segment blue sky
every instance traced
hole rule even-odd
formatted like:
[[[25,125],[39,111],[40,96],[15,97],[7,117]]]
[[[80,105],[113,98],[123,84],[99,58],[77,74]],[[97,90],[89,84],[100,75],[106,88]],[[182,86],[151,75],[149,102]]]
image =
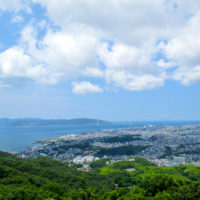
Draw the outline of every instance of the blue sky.
[[[142,0],[128,0],[124,1],[118,0],[86,1],[60,0],[55,1],[39,0],[0,0],[0,113],[0,117],[19,118],[29,117],[52,118],[75,118],[80,117],[97,118],[114,121],[133,120],[200,120],[200,36],[200,1],[193,0],[189,1],[185,0],[154,0],[150,1]]]

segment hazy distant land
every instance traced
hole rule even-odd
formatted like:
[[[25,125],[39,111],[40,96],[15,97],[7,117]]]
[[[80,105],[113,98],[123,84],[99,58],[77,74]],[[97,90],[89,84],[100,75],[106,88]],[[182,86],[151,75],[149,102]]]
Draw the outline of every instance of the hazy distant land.
[[[70,119],[47,119],[31,118],[13,119],[5,118],[1,118],[0,121],[0,126],[46,126],[65,125],[91,125],[108,124],[109,122],[103,120],[95,119],[82,118]]]

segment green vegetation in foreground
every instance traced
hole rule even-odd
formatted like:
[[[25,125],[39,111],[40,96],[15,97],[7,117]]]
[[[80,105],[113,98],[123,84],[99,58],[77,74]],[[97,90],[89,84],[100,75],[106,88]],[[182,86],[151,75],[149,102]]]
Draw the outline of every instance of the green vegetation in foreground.
[[[24,160],[15,157],[7,153],[0,152],[0,200],[133,200],[149,200],[153,199],[162,200],[195,200],[200,199],[200,168],[193,166],[159,167],[155,166],[143,158],[136,158],[135,161],[121,161],[109,164],[108,163],[109,160],[102,159],[91,164],[92,171],[86,172],[77,171],[77,165],[68,166],[68,163],[64,163],[48,158],[28,159]],[[126,169],[136,169],[129,172]]]

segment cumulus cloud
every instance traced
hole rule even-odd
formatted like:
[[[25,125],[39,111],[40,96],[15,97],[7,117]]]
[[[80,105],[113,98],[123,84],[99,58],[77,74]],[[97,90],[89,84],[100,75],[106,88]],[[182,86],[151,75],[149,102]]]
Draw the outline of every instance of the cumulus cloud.
[[[200,59],[199,55],[200,51],[200,14],[199,14],[195,16],[191,18],[191,19],[183,29],[179,32],[177,36],[169,40],[168,44],[161,43],[160,46],[164,51],[165,54],[168,59],[176,61],[178,65],[193,65],[199,63]]]
[[[117,71],[107,70],[106,75],[107,81],[109,82],[113,82],[116,86],[121,87],[127,90],[134,91],[148,90],[157,88],[163,86],[166,78],[166,75],[164,74],[159,75],[161,76],[155,76],[150,74],[138,75],[139,76],[129,73],[128,73],[125,71]]]
[[[149,73],[158,72],[159,70],[156,65],[152,62],[151,58],[154,51],[150,46],[150,48],[146,47],[140,47],[140,48],[133,46],[126,45],[122,43],[118,43],[113,45],[111,49],[108,48],[108,44],[103,44],[99,50],[99,56],[101,61],[106,65],[108,69],[120,70],[124,70],[129,71],[135,73]]]
[[[40,44],[41,44],[42,48],[38,50],[37,58],[42,62],[44,62],[50,67],[56,70],[64,73],[66,79],[72,79],[77,76],[84,67],[89,66],[95,65],[96,57],[95,59],[96,54],[96,50],[97,42],[96,38],[91,35],[86,35],[81,33],[74,35],[66,33],[61,31],[55,33],[50,31],[46,35]]]
[[[29,0],[28,1],[20,0],[0,0],[0,12],[1,10],[6,11],[13,11],[17,13],[18,12],[21,10],[25,10],[26,12],[30,12],[30,7],[28,6]]]
[[[103,78],[104,76],[104,72],[101,70],[97,68],[90,67],[86,67],[83,71],[82,74],[85,76],[99,78]]]
[[[19,77],[23,78],[23,77],[31,79],[41,83],[50,83],[52,84],[57,82],[57,79],[59,75],[58,73],[50,73],[44,66],[34,63],[31,56],[28,55],[24,53],[23,49],[16,46],[11,48],[0,54],[0,73],[2,78],[3,76],[5,80],[6,77]]]
[[[177,69],[173,75],[174,80],[181,81],[182,84],[187,86],[200,82],[200,66],[195,66],[190,68],[186,67],[182,67]]]
[[[40,3],[47,8],[48,13],[52,20],[63,28],[69,30],[71,27],[71,25],[76,25],[85,24],[85,25],[102,31],[105,37],[119,41],[123,42],[127,42],[133,44],[140,44],[150,39],[153,40],[160,36],[164,37],[169,37],[169,28],[176,28],[176,25],[180,23],[181,20],[174,20],[174,14],[173,1],[157,0],[145,1],[147,0],[128,0],[124,1],[118,0],[109,0],[111,1],[104,0],[98,1],[84,0],[86,1],[78,0],[77,1],[69,0],[65,1],[61,0],[57,0],[56,2],[52,0],[33,0],[36,2]]]
[[[41,22],[37,24],[33,21],[23,28],[18,44],[0,53],[0,77],[24,77],[41,83],[50,84],[55,84],[61,81],[69,81],[73,82],[73,92],[77,94],[84,94],[94,91],[99,92],[103,90],[100,87],[89,82],[75,82],[79,78],[100,78],[105,80],[105,85],[132,91],[148,90],[160,87],[164,85],[166,79],[173,79],[179,81],[185,85],[193,84],[200,81],[199,71],[200,35],[200,14],[198,14],[200,7],[199,1],[174,0],[170,1],[160,0],[154,0],[150,1],[142,0],[109,0],[96,1],[86,0],[69,0],[65,1],[61,0],[32,0],[33,3],[38,3],[46,9],[46,15],[50,19],[41,19]],[[11,1],[0,0],[0,4],[1,10],[10,10],[15,11],[14,16],[23,16],[15,14],[20,10],[25,8],[22,0],[17,0],[11,5]],[[15,18],[18,21],[22,19]]]
[[[103,91],[103,89],[102,89],[97,85],[95,85],[89,82],[85,81],[83,82],[74,82],[72,83],[73,87],[72,91],[74,91],[72,92],[78,95],[84,95],[88,93],[99,93]]]
[[[200,56],[199,58],[200,52],[200,15],[199,13],[194,16],[187,22],[186,26],[181,29],[177,35],[177,36],[169,40],[168,43],[160,43],[160,47],[166,57],[169,61],[169,62],[165,64],[170,64],[170,62],[173,62],[178,68],[172,76],[175,80],[179,80],[180,81],[185,85],[190,85],[195,83],[200,82],[200,75],[199,70]]]
[[[0,73],[6,76],[21,76],[26,74],[26,72],[30,65],[30,57],[26,55],[25,55],[23,50],[16,46],[9,49],[0,54]]]
[[[33,25],[29,25],[22,30],[20,41],[18,45],[6,50],[0,54],[0,73],[6,76],[10,76],[27,77],[42,83],[51,84],[56,83],[61,80],[73,80],[79,76],[83,73],[82,71],[89,76],[102,76],[101,71],[95,68],[89,67],[90,65],[93,66],[97,65],[96,57],[96,51],[98,43],[95,37],[82,34],[77,34],[75,35],[66,33],[62,31],[56,32],[52,32],[50,29],[46,34],[41,40],[37,40],[37,31]]]
[[[175,63],[167,61],[163,60],[165,59],[160,59],[157,63],[158,66],[165,69],[173,68],[175,64]]]

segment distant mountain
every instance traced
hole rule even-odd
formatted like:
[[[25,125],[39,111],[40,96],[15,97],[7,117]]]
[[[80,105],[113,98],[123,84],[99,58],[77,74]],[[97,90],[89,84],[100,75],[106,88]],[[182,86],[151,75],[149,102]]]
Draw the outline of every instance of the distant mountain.
[[[83,125],[108,124],[109,122],[103,120],[93,119],[84,118],[70,119],[69,120],[65,119],[48,119],[48,120],[36,118],[21,118],[17,119],[1,118],[0,121],[0,126],[42,126],[59,125]]]

